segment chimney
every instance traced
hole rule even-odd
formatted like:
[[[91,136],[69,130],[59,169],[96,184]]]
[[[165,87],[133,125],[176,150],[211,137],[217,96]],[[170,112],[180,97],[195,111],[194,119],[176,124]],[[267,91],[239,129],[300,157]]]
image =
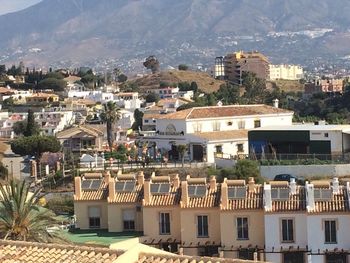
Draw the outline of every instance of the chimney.
[[[307,211],[311,211],[315,209],[314,192],[314,185],[307,182],[306,182],[305,186],[306,190],[306,199]]]
[[[216,177],[214,176],[213,175],[210,179],[210,190],[216,191],[217,187],[216,181]]]
[[[339,194],[339,181],[337,177],[334,177],[332,181],[332,184],[333,194]]]
[[[270,211],[272,210],[272,206],[271,191],[271,185],[269,184],[264,183],[264,205],[265,211]]]
[[[79,176],[75,177],[75,199],[79,199],[77,200],[81,199],[82,194],[81,185],[81,178],[82,177]]]
[[[295,195],[297,191],[296,192],[297,188],[297,185],[295,181],[295,178],[291,178],[290,183],[290,194]]]
[[[275,108],[279,108],[279,101],[277,98],[273,100],[273,107]]]
[[[180,187],[180,181],[179,176],[180,175],[176,174],[173,179],[173,186],[176,188]]]
[[[223,209],[227,209],[228,207],[228,188],[226,180],[226,178],[225,178],[223,183],[221,185],[221,208]]]
[[[140,171],[137,176],[137,181],[138,185],[143,185],[145,181],[144,179],[144,175],[143,171]]]
[[[186,181],[182,181],[181,184],[182,191],[181,196],[181,201],[183,206],[187,206],[189,201],[188,190],[188,182]]]
[[[111,180],[111,175],[109,171],[108,171],[106,172],[105,172],[104,176],[104,180],[107,185],[108,185]]]
[[[109,192],[108,201],[113,201],[115,198],[115,180],[113,179],[114,180],[110,180],[108,185],[109,189]]]
[[[151,200],[151,196],[150,185],[151,182],[148,180],[144,182],[144,198],[143,203],[145,204],[149,204]]]
[[[252,193],[256,191],[255,184],[255,182],[254,177],[249,177],[248,182],[248,189],[249,193]]]

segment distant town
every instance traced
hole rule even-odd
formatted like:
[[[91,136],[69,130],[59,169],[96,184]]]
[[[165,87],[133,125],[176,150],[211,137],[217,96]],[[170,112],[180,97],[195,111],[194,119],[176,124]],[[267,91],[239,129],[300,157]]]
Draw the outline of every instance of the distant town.
[[[101,70],[83,65],[75,68],[50,68],[46,70],[30,67],[20,61],[12,66],[0,65],[0,239],[0,262],[208,262],[345,263],[349,261],[350,237],[348,230],[350,222],[350,85],[348,71],[321,67],[306,71],[301,65],[271,64],[270,59],[259,51],[236,51],[213,58],[211,66],[179,64],[176,68],[163,68],[159,57],[152,55],[138,62],[143,69],[142,74],[118,67]]]

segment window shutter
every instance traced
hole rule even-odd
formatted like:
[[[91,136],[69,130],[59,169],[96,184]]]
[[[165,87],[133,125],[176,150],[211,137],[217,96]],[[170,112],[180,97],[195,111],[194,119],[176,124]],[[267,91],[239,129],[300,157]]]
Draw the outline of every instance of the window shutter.
[[[93,217],[97,218],[100,217],[101,211],[100,212],[100,207],[89,207],[88,210],[89,217]]]
[[[135,218],[135,214],[134,210],[123,210],[123,220],[126,221],[133,221]]]

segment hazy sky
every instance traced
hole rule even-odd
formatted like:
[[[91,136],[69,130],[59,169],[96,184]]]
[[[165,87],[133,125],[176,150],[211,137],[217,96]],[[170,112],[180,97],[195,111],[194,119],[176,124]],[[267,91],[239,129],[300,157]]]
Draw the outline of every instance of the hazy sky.
[[[0,0],[0,15],[5,14],[10,12],[14,12],[23,9],[39,2],[43,0]]]

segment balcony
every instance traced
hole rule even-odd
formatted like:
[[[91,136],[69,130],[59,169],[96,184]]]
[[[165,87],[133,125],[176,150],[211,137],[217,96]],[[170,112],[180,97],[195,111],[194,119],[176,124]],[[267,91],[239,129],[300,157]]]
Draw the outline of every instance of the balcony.
[[[141,131],[141,134],[145,137],[152,137],[169,136],[184,136],[184,132],[183,131],[179,132],[169,132],[153,131]]]

